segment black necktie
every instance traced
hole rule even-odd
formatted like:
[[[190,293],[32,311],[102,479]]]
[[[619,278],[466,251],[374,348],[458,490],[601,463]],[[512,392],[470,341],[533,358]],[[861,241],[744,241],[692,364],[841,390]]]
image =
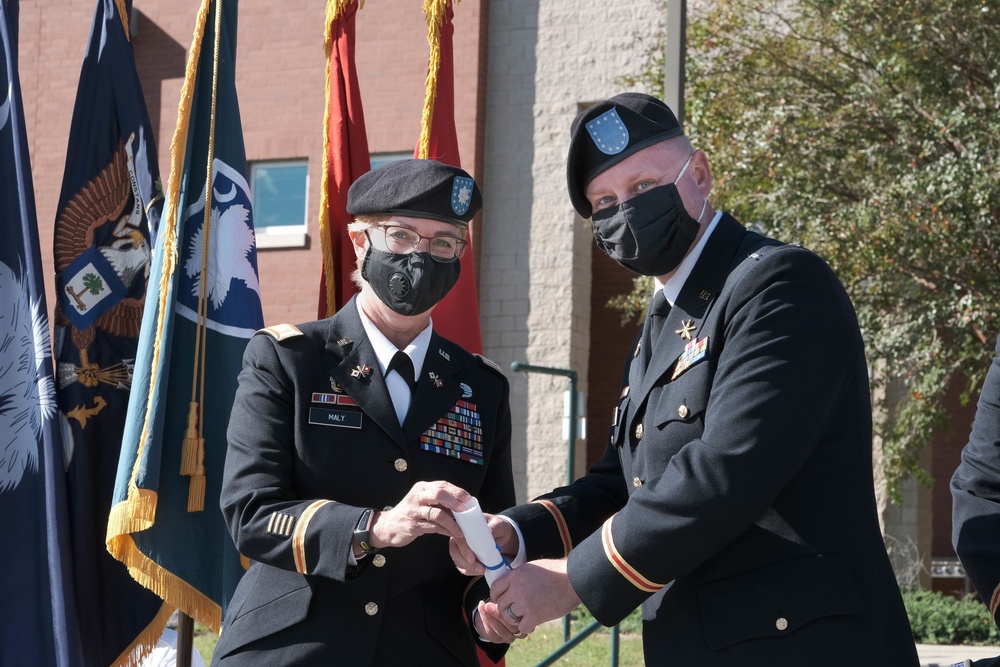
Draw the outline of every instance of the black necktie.
[[[404,351],[397,350],[386,368],[386,376],[390,372],[394,370],[405,380],[410,389],[412,395],[416,389],[416,384],[414,367],[410,358]]]
[[[668,315],[671,307],[664,294],[664,290],[659,289],[652,300],[649,311],[650,326],[649,333],[649,351],[652,351],[661,332]]]

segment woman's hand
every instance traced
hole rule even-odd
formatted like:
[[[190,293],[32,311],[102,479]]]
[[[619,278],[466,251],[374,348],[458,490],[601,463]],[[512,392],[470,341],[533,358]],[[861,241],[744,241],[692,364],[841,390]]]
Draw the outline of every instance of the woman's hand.
[[[501,553],[511,562],[518,552],[519,542],[516,531],[508,521],[497,515],[484,514],[489,528],[495,541],[500,548]],[[485,573],[486,569],[478,560],[461,533],[449,540],[449,551],[458,571],[468,576],[477,576]]]
[[[375,512],[370,531],[371,545],[376,548],[405,546],[423,534],[439,534],[461,539],[462,533],[451,512],[464,510],[466,502],[473,498],[466,490],[444,481],[417,482],[400,502],[391,509]]]

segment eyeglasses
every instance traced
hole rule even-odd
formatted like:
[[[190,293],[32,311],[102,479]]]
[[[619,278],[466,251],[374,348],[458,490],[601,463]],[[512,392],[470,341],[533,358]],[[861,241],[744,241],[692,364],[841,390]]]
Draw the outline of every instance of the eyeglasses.
[[[376,225],[371,228],[384,231],[385,247],[391,252],[402,254],[408,254],[416,251],[422,240],[428,241],[428,251],[433,259],[443,262],[451,262],[461,257],[467,245],[467,241],[451,235],[441,235],[430,237],[423,236],[409,228],[399,226],[383,225]]]

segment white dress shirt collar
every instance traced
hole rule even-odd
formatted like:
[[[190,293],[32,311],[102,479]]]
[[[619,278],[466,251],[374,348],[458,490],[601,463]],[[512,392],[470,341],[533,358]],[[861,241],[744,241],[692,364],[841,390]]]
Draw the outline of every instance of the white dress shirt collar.
[[[672,275],[665,283],[661,283],[658,278],[654,279],[655,286],[654,291],[662,288],[667,301],[673,306],[680,292],[703,251],[708,240],[723,215],[723,211],[717,211],[698,243],[684,259]]]
[[[381,373],[385,375],[385,370],[398,348],[384,336],[358,305],[358,311],[362,324],[375,352]],[[414,367],[415,375],[415,380],[419,378],[429,345],[434,324],[430,320],[427,327],[419,333],[403,351],[410,357]]]

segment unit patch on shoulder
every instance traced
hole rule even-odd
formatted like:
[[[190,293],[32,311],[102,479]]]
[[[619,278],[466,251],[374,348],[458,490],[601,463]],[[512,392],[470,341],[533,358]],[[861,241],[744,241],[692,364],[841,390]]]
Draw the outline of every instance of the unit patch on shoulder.
[[[259,330],[257,333],[265,332],[279,341],[302,335],[304,334],[295,326],[291,324],[283,323],[281,324],[273,325]]]
[[[475,355],[485,367],[489,368],[493,370],[501,376],[505,377],[503,372],[498,364],[480,354],[475,354]]]

